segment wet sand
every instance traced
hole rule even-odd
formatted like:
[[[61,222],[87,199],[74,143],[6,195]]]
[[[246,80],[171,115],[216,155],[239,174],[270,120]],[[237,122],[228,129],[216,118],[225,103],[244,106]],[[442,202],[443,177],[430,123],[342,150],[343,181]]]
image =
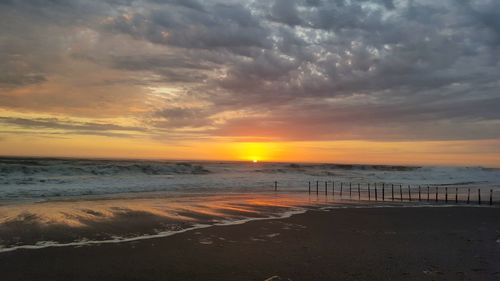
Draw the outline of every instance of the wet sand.
[[[217,226],[187,232],[168,237],[124,243],[73,247],[49,248],[34,250],[19,250],[0,254],[0,279],[4,281],[11,280],[266,280],[274,276],[273,280],[500,280],[500,208],[454,207],[437,208],[433,207],[403,208],[391,208],[337,209],[326,211],[311,211],[287,219],[254,221],[239,225]]]

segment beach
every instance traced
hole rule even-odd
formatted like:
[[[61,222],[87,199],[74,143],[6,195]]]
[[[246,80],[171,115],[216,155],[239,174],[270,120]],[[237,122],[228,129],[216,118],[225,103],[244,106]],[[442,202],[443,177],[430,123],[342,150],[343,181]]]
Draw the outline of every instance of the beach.
[[[350,280],[375,281],[500,280],[500,0],[442,1],[416,0],[271,0],[62,0],[42,1],[0,0],[0,249],[0,281],[217,281]]]
[[[313,210],[287,218],[251,221],[241,224],[202,228],[166,237],[119,243],[70,247],[51,247],[33,250],[22,249],[0,254],[0,269],[2,280],[500,280],[500,207],[366,207]]]
[[[1,189],[0,198],[0,280],[276,280],[500,280],[500,212],[498,199],[500,192],[500,170],[477,167],[437,167],[272,163],[145,161],[120,160],[3,158],[0,162]]]

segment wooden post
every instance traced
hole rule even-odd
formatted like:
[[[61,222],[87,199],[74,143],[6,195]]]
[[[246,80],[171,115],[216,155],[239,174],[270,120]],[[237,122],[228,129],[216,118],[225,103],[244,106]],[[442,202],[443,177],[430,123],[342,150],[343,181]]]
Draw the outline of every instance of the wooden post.
[[[421,199],[421,187],[419,184],[418,189],[418,200],[420,203]]]
[[[481,191],[482,190],[478,189],[478,204],[481,205]]]
[[[342,200],[343,186],[343,182],[341,182],[340,193],[340,197]]]
[[[392,201],[394,201],[394,184],[391,184],[391,189]]]
[[[275,191],[277,191],[277,181],[274,182]]]
[[[327,181],[325,181],[325,195],[326,197],[328,193],[327,192]]]
[[[311,192],[311,183],[309,180],[308,185],[308,191],[310,195]]]
[[[445,187],[445,203],[448,203],[448,187]]]
[[[316,181],[316,193],[318,196],[319,192],[319,181]]]
[[[368,192],[369,202],[371,200],[371,196],[370,183],[367,184],[368,188]]]
[[[457,205],[458,201],[458,187],[456,187],[455,202]]]
[[[352,199],[352,189],[351,182],[349,182],[349,198]]]
[[[400,189],[400,201],[404,201],[403,200],[402,185],[401,184],[399,185]]]
[[[377,185],[378,184],[374,183],[374,187],[375,197],[375,201],[378,201],[378,198]]]
[[[360,185],[358,182],[358,200],[360,200],[361,193],[360,190]]]
[[[436,186],[435,201],[436,202],[438,202],[438,187]]]
[[[385,201],[385,183],[383,183],[382,186],[382,200]]]
[[[470,202],[470,188],[468,188],[467,203],[468,205]]]
[[[427,202],[431,201],[430,200],[430,188],[431,187],[427,186]]]
[[[409,201],[412,201],[411,194],[411,190],[410,185],[408,185],[408,189]]]
[[[333,179],[332,181],[332,188],[333,198],[335,198],[335,183]]]
[[[490,193],[489,204],[490,206],[493,205],[493,191],[494,190],[490,189]]]

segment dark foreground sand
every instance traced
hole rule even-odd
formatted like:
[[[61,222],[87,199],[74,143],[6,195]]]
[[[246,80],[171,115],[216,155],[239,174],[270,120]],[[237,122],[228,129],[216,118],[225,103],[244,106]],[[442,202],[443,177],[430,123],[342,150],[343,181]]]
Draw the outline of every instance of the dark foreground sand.
[[[81,247],[49,248],[38,250],[22,250],[0,254],[0,280],[216,280],[263,280],[276,276],[274,280],[500,280],[500,208],[475,208],[469,207],[427,208],[394,208],[340,209],[328,211],[314,211],[280,220],[255,221],[240,225],[213,227],[162,238],[128,243]]]

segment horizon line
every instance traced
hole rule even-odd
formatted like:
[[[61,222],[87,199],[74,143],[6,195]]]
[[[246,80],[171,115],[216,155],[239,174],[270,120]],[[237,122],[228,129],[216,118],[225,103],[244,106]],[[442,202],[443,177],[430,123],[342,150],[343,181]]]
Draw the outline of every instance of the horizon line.
[[[109,157],[75,156],[54,156],[32,155],[0,155],[0,159],[2,158],[49,159],[59,160],[63,159],[78,160],[103,160],[101,161],[109,160],[132,161],[149,161],[158,162],[162,161],[183,162],[217,162],[240,163],[259,164],[259,163],[280,164],[302,164],[325,165],[344,165],[367,166],[406,167],[412,167],[416,168],[425,167],[462,167],[466,168],[475,167],[487,169],[500,169],[500,166],[467,165],[450,164],[446,165],[420,164],[389,164],[373,163],[351,162],[331,162],[295,161],[264,160],[260,160],[256,163],[254,163],[250,160],[239,160],[217,159],[193,159],[165,158],[121,157]]]

